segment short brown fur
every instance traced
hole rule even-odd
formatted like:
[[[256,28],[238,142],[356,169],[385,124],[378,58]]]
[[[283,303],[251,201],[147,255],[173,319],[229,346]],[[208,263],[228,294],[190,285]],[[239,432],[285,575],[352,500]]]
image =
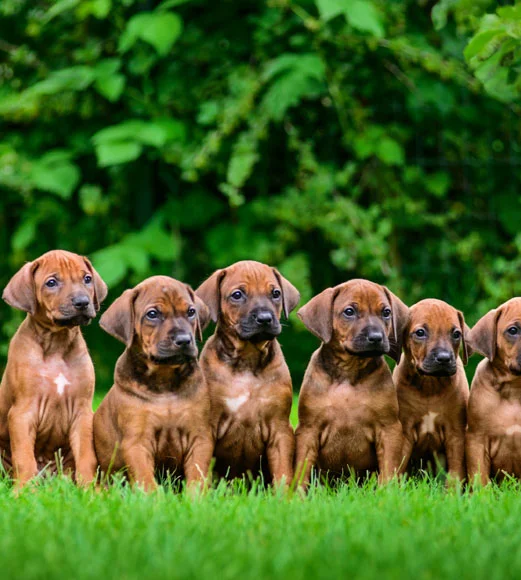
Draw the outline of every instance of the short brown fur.
[[[87,259],[66,251],[56,250],[47,253],[22,267],[5,288],[3,298],[8,304],[29,313],[10,342],[8,360],[0,389],[0,446],[5,468],[13,470],[16,486],[22,486],[44,468],[48,471],[56,471],[56,456],[60,454],[64,470],[73,474],[78,481],[87,483],[94,479],[97,466],[92,437],[92,403],[95,379],[93,365],[79,326],[91,322],[107,292],[107,287]],[[52,279],[56,284],[49,288]]]
[[[299,292],[272,267],[253,261],[243,261],[216,272],[195,291],[209,306],[213,318],[217,323],[216,331],[208,340],[201,354],[201,363],[210,391],[212,402],[212,425],[216,439],[216,470],[218,474],[231,478],[250,473],[255,476],[262,471],[267,481],[290,481],[293,474],[294,436],[289,420],[292,401],[291,377],[276,336],[280,333],[279,317],[283,311],[286,315],[298,304]],[[266,325],[259,324],[261,314],[266,317]]]
[[[389,352],[398,360],[401,352],[401,338],[408,314],[406,306],[386,288],[365,280],[353,280],[325,290],[300,309],[298,314],[306,326],[324,342],[313,354],[305,375],[299,399],[299,423],[296,433],[296,475],[305,486],[309,483],[312,468],[335,475],[347,474],[350,470],[362,475],[378,469],[380,481],[386,481],[397,472],[402,460],[403,433],[398,416],[398,402],[390,370],[382,355]],[[350,308],[356,314],[347,315]]]
[[[463,365],[467,362],[468,351],[466,342],[469,329],[465,324],[463,314],[443,301],[428,298],[419,302],[410,308],[409,324],[405,330],[403,344],[404,355],[394,371],[393,378],[397,389],[400,417],[404,432],[404,468],[411,468],[412,464],[424,467],[431,463],[434,470],[446,460],[449,474],[463,480],[466,474],[464,453],[467,407],[469,388]],[[460,347],[463,353],[463,363],[459,355]]]
[[[479,363],[471,387],[468,411],[468,427],[466,441],[467,468],[469,481],[473,483],[477,477],[483,484],[487,484],[492,476],[501,479],[507,474],[520,478],[521,474],[521,298],[517,297],[510,300],[481,318],[471,330],[470,341],[472,348],[487,358]],[[515,328],[515,335],[509,332],[510,328]]]
[[[187,285],[165,276],[155,276],[147,279],[134,288],[123,293],[102,316],[100,323],[105,330],[126,344],[127,348],[117,361],[113,386],[96,412],[94,419],[94,437],[97,456],[103,473],[127,468],[131,481],[151,490],[156,488],[155,472],[159,468],[169,470],[177,476],[184,475],[188,487],[206,483],[214,445],[210,424],[210,401],[207,387],[197,360],[196,333],[204,328],[209,320],[208,309]],[[151,312],[160,314],[150,320]]]

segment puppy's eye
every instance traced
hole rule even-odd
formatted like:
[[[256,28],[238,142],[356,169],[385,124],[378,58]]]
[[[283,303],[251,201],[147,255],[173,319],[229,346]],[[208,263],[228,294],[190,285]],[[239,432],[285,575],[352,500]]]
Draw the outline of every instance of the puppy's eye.
[[[508,334],[512,336],[516,336],[519,332],[519,330],[516,326],[512,326],[507,329]]]
[[[159,312],[155,309],[149,309],[151,310],[147,311],[146,316],[149,320],[156,320],[158,317],[159,319]]]
[[[423,328],[419,328],[413,333],[419,338],[423,338],[426,336],[426,332]]]
[[[46,281],[45,285],[50,288],[56,287],[58,285],[58,281],[54,278],[50,278],[50,279]]]
[[[344,311],[344,315],[348,317],[351,317],[355,315],[355,311],[354,308],[350,307],[347,307]]]
[[[92,281],[92,276],[91,276],[87,274],[87,275],[84,276],[84,283],[86,284],[90,284]]]
[[[385,307],[382,312],[382,316],[385,320],[386,319],[390,318],[391,314],[391,309],[386,307],[386,309]]]
[[[196,314],[196,309],[192,307],[190,307],[187,312],[187,316],[190,318],[193,318]]]
[[[462,334],[460,330],[455,329],[452,333],[452,335],[453,339],[458,340],[461,338]]]
[[[242,291],[238,290],[236,290],[231,294],[231,298],[235,300],[240,300],[243,296],[243,295]]]
[[[278,289],[273,289],[272,292],[272,296],[275,300],[276,299],[280,298],[281,294],[281,291]]]

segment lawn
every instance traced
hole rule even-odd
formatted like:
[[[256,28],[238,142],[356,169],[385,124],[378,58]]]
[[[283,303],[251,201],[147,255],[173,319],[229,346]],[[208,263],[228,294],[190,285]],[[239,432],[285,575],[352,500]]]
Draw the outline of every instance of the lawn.
[[[430,578],[485,579],[521,577],[521,485],[511,481],[469,493],[446,489],[439,480],[415,479],[378,488],[372,479],[361,487],[349,482],[334,489],[314,486],[306,498],[295,493],[221,484],[202,496],[191,498],[182,493],[174,493],[168,484],[149,496],[118,483],[101,491],[77,489],[68,479],[56,477],[15,495],[8,481],[0,478],[0,559],[3,578],[89,578],[188,578],[231,579],[240,578],[329,579],[333,578],[424,579]]]
[[[347,484],[334,491],[322,488],[313,490],[307,498],[260,491],[231,490],[222,485],[203,497],[192,499],[165,489],[150,495],[118,486],[99,492],[76,489],[70,482],[57,478],[15,497],[6,482],[0,482],[0,556],[4,578],[212,578],[365,578],[513,578],[521,576],[520,524],[521,520],[520,486],[513,483],[481,490],[471,495],[448,492],[438,482],[412,481],[379,489],[371,482],[362,488]]]

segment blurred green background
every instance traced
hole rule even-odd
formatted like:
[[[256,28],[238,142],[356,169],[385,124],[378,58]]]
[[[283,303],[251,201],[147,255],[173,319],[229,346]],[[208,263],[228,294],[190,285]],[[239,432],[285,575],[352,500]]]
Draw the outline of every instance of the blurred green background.
[[[277,266],[302,292],[302,304],[314,293],[355,276],[386,284],[409,304],[426,297],[438,297],[463,310],[470,325],[489,309],[521,291],[521,141],[519,117],[521,9],[516,3],[481,0],[219,0],[113,1],[109,0],[1,0],[0,5],[0,280],[2,287],[23,263],[54,247],[89,255],[110,287],[108,305],[126,288],[153,274],[168,274],[197,286],[212,270],[249,257]],[[293,316],[281,339],[297,388],[310,355],[318,343]],[[110,386],[114,362],[124,347],[93,324],[86,332],[102,391]],[[23,316],[3,303],[0,307],[0,368],[4,365],[8,341]]]

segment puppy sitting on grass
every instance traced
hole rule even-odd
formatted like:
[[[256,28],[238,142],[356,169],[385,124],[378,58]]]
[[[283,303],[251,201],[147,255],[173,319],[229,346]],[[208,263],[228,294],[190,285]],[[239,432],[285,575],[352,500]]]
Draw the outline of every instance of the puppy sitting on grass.
[[[254,261],[243,261],[216,272],[195,291],[209,307],[212,319],[217,322],[216,332],[208,340],[201,354],[201,363],[212,399],[212,424],[216,440],[216,470],[219,475],[231,478],[263,473],[265,482],[285,480],[288,485],[293,477],[294,435],[289,419],[292,402],[291,377],[279,344],[276,338],[281,332],[280,317],[282,312],[287,316],[299,301],[299,293],[276,269]]]
[[[103,315],[100,321],[102,328],[127,346],[116,365],[114,384],[96,412],[94,419],[94,441],[99,462],[104,473],[127,468],[131,480],[149,490],[156,488],[155,469],[160,468],[185,476],[188,487],[206,481],[215,443],[210,428],[210,401],[207,387],[197,360],[196,334],[201,334],[208,321],[208,309],[187,285],[165,276],[154,276],[122,294]]]
[[[410,321],[404,333],[404,355],[394,371],[393,377],[397,390],[401,423],[404,430],[404,467],[432,465],[434,471],[438,463],[447,464],[448,474],[463,481],[466,474],[464,450],[469,389],[464,367],[467,362],[469,351],[466,341],[469,330],[464,321],[463,314],[442,300],[428,299],[419,302],[410,308]],[[464,360],[458,356],[461,348]]]
[[[466,438],[466,454],[468,478],[470,483],[476,483],[476,478],[485,486],[493,476],[501,481],[507,474],[521,479],[521,297],[515,297],[488,313],[477,322],[470,332],[469,340],[471,348],[486,357],[477,367],[471,386],[468,410],[468,426]]]
[[[386,288],[366,280],[352,280],[318,294],[298,311],[298,315],[309,330],[324,342],[313,354],[305,375],[299,399],[299,423],[296,433],[296,476],[305,487],[309,482],[312,467],[335,476],[353,472],[360,476],[379,469],[379,481],[386,481],[396,473],[402,462],[403,433],[398,414],[398,401],[390,370],[382,355],[387,354],[396,360],[400,358],[402,333],[408,319],[408,308]]]

